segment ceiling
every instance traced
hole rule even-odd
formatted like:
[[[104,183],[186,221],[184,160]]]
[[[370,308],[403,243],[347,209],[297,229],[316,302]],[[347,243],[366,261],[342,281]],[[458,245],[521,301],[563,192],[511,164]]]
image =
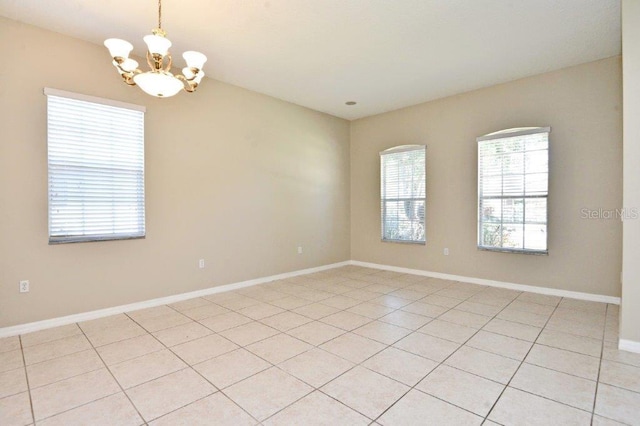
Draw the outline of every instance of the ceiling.
[[[185,50],[200,50],[210,58],[204,68],[207,76],[346,119],[355,119],[532,75],[621,54],[620,0],[163,0],[163,26],[174,45],[172,52],[179,67],[183,66],[180,53]],[[0,15],[99,44],[108,37],[122,38],[134,43],[136,55],[144,56],[145,48],[142,39],[157,23],[157,0],[0,0]],[[357,106],[346,106],[346,101],[357,101]],[[105,49],[105,67],[110,64]]]

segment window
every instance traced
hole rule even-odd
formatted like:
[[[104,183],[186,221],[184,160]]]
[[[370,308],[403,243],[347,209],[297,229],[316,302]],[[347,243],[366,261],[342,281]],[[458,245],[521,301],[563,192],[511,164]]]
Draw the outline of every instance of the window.
[[[59,243],[137,238],[145,237],[144,174],[144,107],[50,89],[44,89],[47,96],[48,138],[48,199],[49,243]]]
[[[501,131],[478,138],[478,248],[482,249],[526,253],[547,254],[547,208],[548,186],[548,136],[551,128],[522,128]]]
[[[422,145],[410,145],[391,148],[380,153],[381,159],[381,205],[382,227],[382,240],[396,242],[425,243],[425,209],[426,177],[425,169],[426,157],[426,147]]]

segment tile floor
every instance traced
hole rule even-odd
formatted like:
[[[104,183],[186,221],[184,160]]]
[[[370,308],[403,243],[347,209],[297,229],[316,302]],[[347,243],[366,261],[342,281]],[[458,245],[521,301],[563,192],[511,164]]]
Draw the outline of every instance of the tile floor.
[[[640,424],[640,355],[617,351],[618,306],[533,294],[351,266],[215,295],[0,340],[0,425],[200,425],[292,425],[501,424],[590,425]]]

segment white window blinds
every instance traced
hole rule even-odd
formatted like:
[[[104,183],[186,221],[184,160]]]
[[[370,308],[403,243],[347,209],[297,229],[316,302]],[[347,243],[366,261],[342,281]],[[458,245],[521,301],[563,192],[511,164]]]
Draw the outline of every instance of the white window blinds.
[[[494,133],[478,138],[478,247],[482,249],[517,252],[547,253],[547,210],[549,159],[549,145],[548,136],[551,128],[527,128],[525,129],[512,129]]]
[[[44,89],[47,96],[48,143],[49,243],[59,243],[135,238],[145,237],[144,158],[144,107],[50,89]]]
[[[425,237],[426,161],[426,146],[411,145],[392,148],[380,153],[381,161],[381,201],[382,241],[421,243],[425,244]]]

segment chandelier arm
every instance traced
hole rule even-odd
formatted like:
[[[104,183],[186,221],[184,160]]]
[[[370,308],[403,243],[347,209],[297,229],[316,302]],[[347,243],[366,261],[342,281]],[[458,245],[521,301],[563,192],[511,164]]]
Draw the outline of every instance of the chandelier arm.
[[[183,82],[185,91],[191,93],[195,91],[198,85],[197,83],[191,81],[181,74],[179,74],[174,77],[176,78],[182,82]]]
[[[167,58],[168,56],[168,63],[166,67],[165,66],[165,71],[170,72],[170,71],[172,64],[172,55],[168,52],[166,56]]]

